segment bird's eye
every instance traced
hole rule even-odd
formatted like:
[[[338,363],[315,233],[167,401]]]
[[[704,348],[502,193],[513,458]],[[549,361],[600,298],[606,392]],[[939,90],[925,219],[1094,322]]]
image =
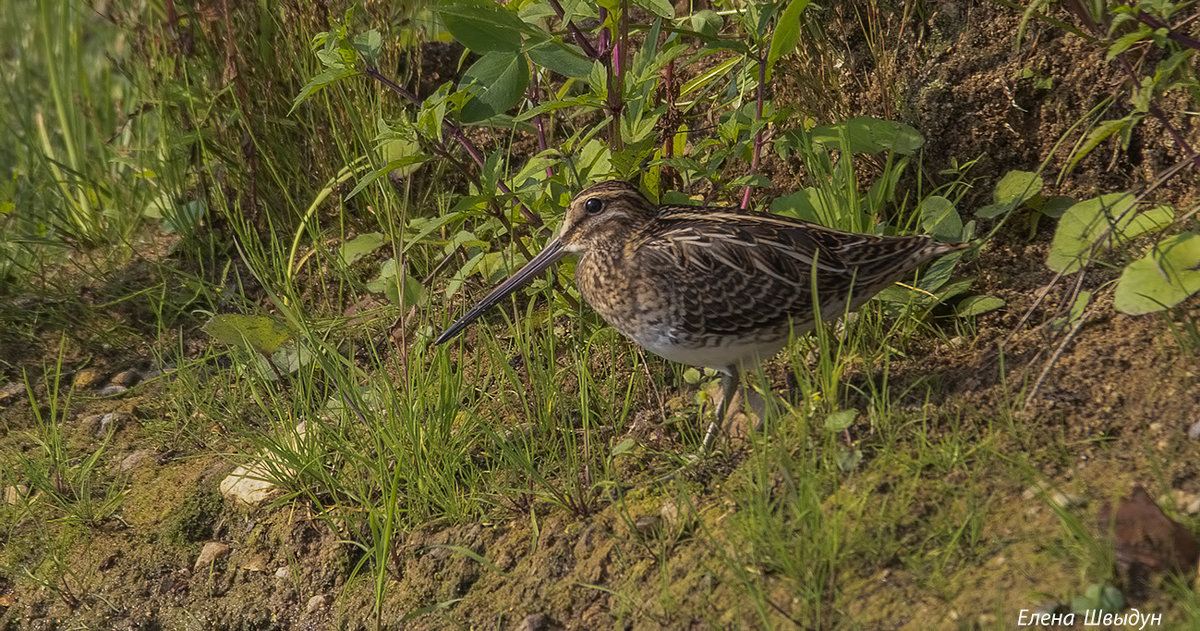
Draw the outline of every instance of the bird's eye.
[[[603,211],[604,205],[603,201],[599,198],[589,198],[584,204],[584,208],[587,213],[591,215],[595,215]]]

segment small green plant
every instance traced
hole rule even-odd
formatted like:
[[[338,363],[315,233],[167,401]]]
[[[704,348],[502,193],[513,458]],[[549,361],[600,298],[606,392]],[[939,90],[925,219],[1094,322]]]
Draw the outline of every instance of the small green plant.
[[[114,427],[101,424],[100,430],[105,432],[99,443],[91,446],[89,453],[82,455],[73,454],[64,435],[67,415],[72,406],[73,388],[68,386],[64,392],[61,380],[63,376],[62,352],[60,348],[58,363],[45,372],[48,376],[45,400],[41,401],[34,393],[34,387],[27,375],[25,381],[34,421],[34,427],[29,437],[37,448],[26,452],[7,455],[20,467],[21,478],[29,484],[25,499],[27,513],[34,514],[45,508],[57,515],[57,519],[80,525],[97,526],[112,516],[117,510],[126,494],[122,484],[105,480],[100,466]]]

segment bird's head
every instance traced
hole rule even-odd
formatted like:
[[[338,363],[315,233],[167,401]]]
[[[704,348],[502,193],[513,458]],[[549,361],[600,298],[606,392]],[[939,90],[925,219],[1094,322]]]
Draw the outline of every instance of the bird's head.
[[[567,254],[585,254],[592,251],[623,246],[630,234],[653,220],[657,208],[633,185],[622,180],[610,180],[590,186],[574,198],[568,208],[557,237],[549,242],[542,251],[512,276],[499,285],[438,337],[436,343],[440,344],[454,337],[487,310],[534,278]]]

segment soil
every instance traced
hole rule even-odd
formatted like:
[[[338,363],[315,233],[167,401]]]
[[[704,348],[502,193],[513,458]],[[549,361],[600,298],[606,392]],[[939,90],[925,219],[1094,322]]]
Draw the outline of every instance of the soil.
[[[72,411],[73,443],[95,441],[95,430],[83,420],[118,411],[127,421],[111,440],[103,466],[125,482],[119,518],[89,525],[86,540],[69,527],[56,534],[5,532],[0,573],[0,625],[7,629],[374,629],[376,601],[370,581],[348,579],[359,558],[301,500],[251,509],[222,499],[217,485],[234,467],[226,457],[196,451],[188,436],[144,445],[149,427],[171,412],[150,390],[133,398],[85,400]],[[971,264],[977,292],[1004,298],[1005,308],[976,318],[974,336],[961,336],[959,344],[912,350],[890,367],[896,389],[922,375],[939,378],[940,410],[933,432],[952,432],[954,422],[1019,422],[1024,428],[1006,449],[1032,453],[1039,473],[1073,493],[1115,503],[1134,484],[1200,495],[1200,441],[1185,438],[1200,416],[1200,346],[1170,332],[1198,316],[1195,300],[1168,317],[1118,314],[1102,296],[1117,271],[1096,265],[1077,286],[1101,296],[1076,332],[1056,324],[1074,302],[1077,278],[1058,279],[1044,264],[1054,223],[1022,215],[1001,230]],[[696,523],[678,524],[665,517],[680,500],[651,485],[584,518],[559,509],[499,522],[422,528],[401,535],[380,617],[386,628],[441,629],[457,621],[479,629],[736,628],[764,623],[743,605],[715,618],[710,603],[737,599],[700,533],[717,533],[734,512],[713,494],[737,462],[717,462],[693,480]],[[836,119],[867,114],[907,122],[925,134],[927,174],[979,157],[970,174],[978,183],[963,207],[987,205],[993,184],[1011,169],[1064,173],[1070,143],[1058,143],[1088,109],[1117,94],[1106,119],[1124,115],[1123,71],[1091,42],[1032,20],[1017,48],[1013,43],[1022,15],[995,3],[929,2],[927,14],[887,18],[888,48],[882,55],[864,38],[853,8],[833,8],[827,35],[847,52],[839,91],[814,92],[815,72],[808,49],[781,62],[774,99]],[[996,616],[1012,603],[1051,604],[1079,580],[1078,571],[1042,542],[1062,528],[1060,518],[1046,503],[1030,502],[1025,487],[1006,482],[993,485],[986,519],[974,536],[989,543],[985,556],[949,565],[937,585],[922,582],[904,563],[851,575],[840,588],[854,596],[836,621],[862,628],[979,628],[1016,624]],[[1057,180],[1047,175],[1047,194],[1080,197],[1143,186],[1184,156],[1158,121],[1148,117],[1135,131],[1127,148],[1109,139]],[[145,363],[153,332],[137,332],[139,313],[113,313],[114,321],[142,335],[144,346],[74,348],[66,357],[109,375]],[[1168,622],[1184,619],[1160,578],[1149,586],[1126,585],[1127,597],[1143,611],[1165,612]],[[647,392],[639,401],[630,435],[670,445],[654,428],[665,404]],[[62,582],[38,587],[11,571],[28,558],[62,558]],[[59,338],[47,328],[44,348],[4,341],[10,365],[40,366]],[[1182,176],[1157,189],[1156,198],[1184,209],[1198,197],[1197,178]],[[5,430],[33,426],[34,414],[23,394],[0,398]],[[1162,109],[1193,147],[1200,146],[1200,119],[1168,100]],[[762,195],[789,191],[803,174],[777,159],[762,165],[772,184]],[[425,56],[426,74],[446,73],[459,55],[438,44]],[[204,569],[192,564],[207,541],[226,542],[231,552]],[[1039,435],[1066,436],[1071,453],[1038,453]],[[648,544],[647,530],[673,528],[666,551]],[[894,480],[862,480],[852,487],[876,493]],[[654,596],[669,583],[675,606],[666,611]],[[220,431],[217,422],[199,418],[188,431]],[[785,372],[775,365],[766,372],[779,388],[786,388]],[[783,629],[795,622],[772,610],[765,619]],[[680,384],[665,400],[691,396],[694,386]],[[4,485],[19,489],[20,472],[5,472]],[[488,567],[461,551],[486,551]],[[642,601],[621,600],[615,594],[646,594]],[[808,620],[797,626],[830,626],[838,623]],[[119,282],[136,285],[139,269]],[[102,310],[104,288],[97,288],[95,304]],[[1195,531],[1195,516],[1180,518]]]

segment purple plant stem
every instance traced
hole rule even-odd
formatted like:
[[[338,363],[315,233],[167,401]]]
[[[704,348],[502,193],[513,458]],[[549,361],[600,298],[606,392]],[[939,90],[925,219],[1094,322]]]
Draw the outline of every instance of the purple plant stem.
[[[609,142],[616,149],[620,149],[622,145],[620,130],[620,117],[623,106],[622,90],[623,84],[623,62],[624,52],[627,42],[627,11],[623,0],[623,9],[618,21],[618,33],[612,44],[611,63],[608,70],[608,86],[607,105],[610,117]]]
[[[758,83],[756,91],[756,122],[761,122],[763,116],[765,96],[765,60],[760,49],[758,68]],[[751,167],[751,175],[757,171],[764,138],[764,129],[760,126],[755,135]],[[749,206],[751,187],[748,183],[744,190],[740,207],[743,211]]]
[[[539,84],[536,65],[530,64],[532,77],[527,94],[533,106],[536,108],[539,104],[538,93]],[[539,151],[545,151],[548,147],[544,130],[544,122],[541,114],[536,114],[533,119],[535,125]],[[552,166],[546,166],[545,171],[547,178],[552,178],[554,174]]]
[[[610,32],[608,28],[603,27],[598,36],[597,55],[597,59],[604,57],[609,50],[611,40]],[[600,7],[598,10],[598,18],[601,25],[603,25],[607,19],[608,13],[607,9]]]
[[[392,81],[372,66],[364,62],[364,74],[378,81],[415,105],[420,105],[420,101],[415,94]],[[481,151],[464,135],[458,127],[449,121],[443,119],[443,124],[451,134],[472,157],[481,169],[484,163]],[[509,221],[502,211],[493,204],[494,215],[510,234],[514,235],[513,240],[517,249],[528,261],[534,257],[521,239],[517,238]],[[540,218],[532,213],[527,207],[514,196],[516,206],[526,221],[536,228],[540,228],[544,225]],[[577,310],[579,306],[579,302],[559,286],[557,275],[551,281],[552,287],[559,291],[570,307]],[[499,179],[496,186],[507,195],[513,192]]]
[[[599,59],[601,55],[577,26],[571,21],[566,19],[564,10],[558,0],[548,0],[550,5],[560,19],[565,23],[566,27],[572,38],[588,57],[594,60]]]
[[[1167,29],[1167,37],[1184,47],[1200,50],[1200,41],[1177,31],[1156,18],[1139,10],[1136,15],[1138,20],[1151,27],[1157,29]]]
[[[1186,140],[1170,122],[1157,104],[1151,101],[1148,108],[1149,113],[1159,120],[1168,133],[1175,141],[1184,154],[1192,156],[1192,161],[1200,168],[1200,153],[1195,152]],[[1091,15],[1079,0],[1065,0],[1064,4],[1073,14],[1084,22],[1086,27],[1099,39],[1105,37],[1104,29],[1092,19]],[[1132,85],[1139,85],[1140,81],[1135,70],[1126,57],[1127,51],[1123,51],[1116,56]],[[1138,19],[1156,28],[1168,28],[1152,17],[1139,12]],[[1153,22],[1146,22],[1147,18]],[[1180,41],[1172,36],[1175,41]]]
[[[447,131],[471,157],[478,167],[482,168],[485,162],[482,152],[463,134],[460,128],[444,118],[441,122]],[[364,63],[364,74],[376,80],[397,93],[413,104],[419,106],[421,102],[414,93],[397,84],[382,74],[375,68],[369,64]],[[517,208],[525,220],[536,228],[540,228],[543,224],[539,217],[535,215],[522,203],[518,199]],[[496,187],[506,194],[512,194],[512,192],[503,181],[497,180]]]

